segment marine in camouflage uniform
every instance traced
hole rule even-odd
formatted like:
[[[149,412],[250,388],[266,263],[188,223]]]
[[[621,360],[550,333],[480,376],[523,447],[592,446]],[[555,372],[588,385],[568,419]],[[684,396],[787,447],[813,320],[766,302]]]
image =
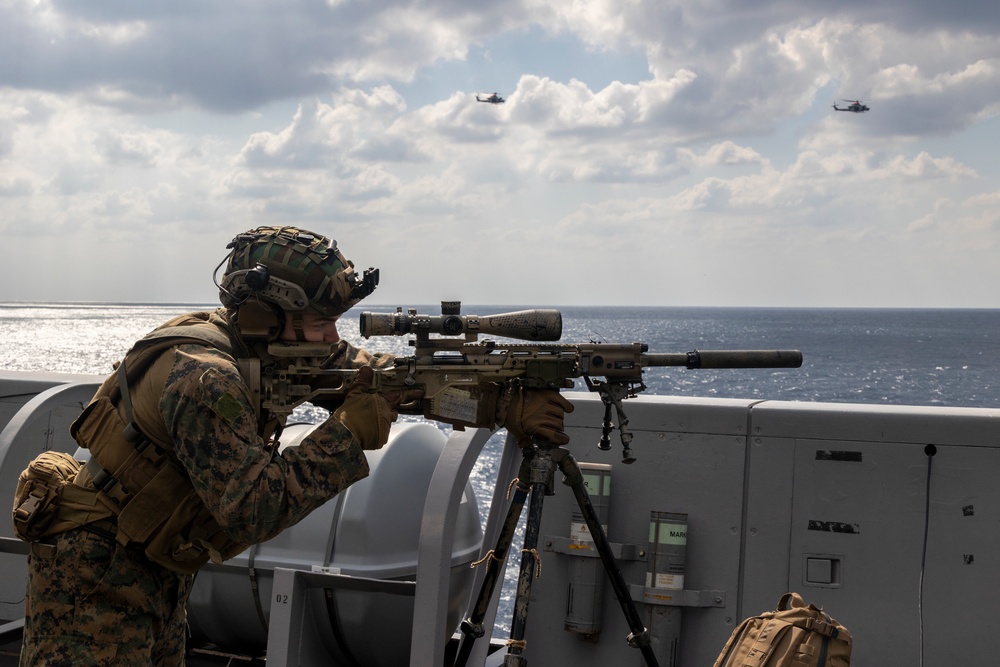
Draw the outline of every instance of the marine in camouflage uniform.
[[[204,344],[186,343],[166,348],[129,390],[138,429],[184,469],[198,497],[231,541],[246,546],[272,538],[369,472],[362,446],[377,447],[385,442],[361,442],[334,414],[298,444],[278,452],[271,438],[279,423],[255,412],[252,395],[233,354]],[[113,520],[105,519],[31,545],[22,665],[183,665],[186,629],[185,607],[193,576],[150,562],[142,544],[119,542]],[[290,326],[288,314],[269,307],[265,295],[265,314],[274,311],[273,331],[286,319],[284,329],[304,338],[302,321],[326,316],[326,326],[357,300],[345,300],[331,290],[326,299],[335,311],[299,314],[297,327]],[[391,364],[391,355],[372,355],[341,340],[325,366],[341,368]],[[228,308],[195,319],[210,320],[246,351],[254,349],[239,330],[239,292]],[[323,237],[298,230],[261,230],[252,233],[253,243],[235,247],[234,254],[249,245],[259,249],[270,236],[307,234],[306,242]],[[311,266],[324,277],[350,267],[334,258]],[[85,471],[77,482],[93,485]],[[258,250],[252,261],[265,259]],[[114,384],[114,374],[105,384]]]
[[[158,352],[135,382],[126,382],[125,399],[106,409],[113,418],[124,417],[122,403],[130,403],[131,421],[182,474],[199,513],[207,509],[209,523],[224,532],[226,549],[212,556],[220,561],[279,533],[370,472],[363,450],[383,446],[400,400],[415,398],[365,392],[372,374],[365,367],[391,365],[392,355],[373,355],[339,340],[335,319],[373,289],[378,275],[359,278],[331,241],[296,228],[259,228],[235,238],[221,292],[224,310],[177,319],[167,325],[210,323],[231,338],[236,351],[186,340]],[[144,542],[129,539],[112,511],[107,517],[31,544],[21,665],[171,666],[184,664],[187,600],[198,561],[175,564]],[[361,369],[353,389],[333,413],[296,446],[279,451],[273,437],[282,425],[270,415],[257,413],[251,390],[236,357],[266,353],[266,342],[278,339],[336,342],[325,367]],[[562,411],[572,410],[556,392],[536,392],[545,397],[533,402],[530,393],[508,412],[518,415],[507,427],[522,437],[545,427],[550,437],[562,431]],[[94,434],[118,434],[87,423],[107,421],[108,414],[89,414],[102,396],[112,396],[122,377],[113,373],[75,426],[74,435],[102,463]],[[95,489],[94,467],[87,466],[76,479],[78,485]],[[186,518],[183,500],[172,516]],[[164,505],[176,502],[174,497],[161,499]],[[553,413],[552,400],[561,401]]]

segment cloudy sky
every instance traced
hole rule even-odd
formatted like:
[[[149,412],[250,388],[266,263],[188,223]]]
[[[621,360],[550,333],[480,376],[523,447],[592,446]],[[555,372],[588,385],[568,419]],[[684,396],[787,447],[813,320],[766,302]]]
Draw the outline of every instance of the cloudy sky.
[[[216,298],[211,274],[235,233],[261,225],[292,224],[328,234],[359,267],[380,266],[383,281],[371,302],[407,306],[457,298],[469,304],[941,307],[1000,307],[1000,4],[993,0],[843,0],[832,2],[718,0],[264,1],[0,0],[0,232],[4,241],[0,300],[209,302]],[[861,99],[872,108],[865,114],[835,112],[842,99]],[[495,92],[507,99],[503,105],[477,103],[475,95]]]

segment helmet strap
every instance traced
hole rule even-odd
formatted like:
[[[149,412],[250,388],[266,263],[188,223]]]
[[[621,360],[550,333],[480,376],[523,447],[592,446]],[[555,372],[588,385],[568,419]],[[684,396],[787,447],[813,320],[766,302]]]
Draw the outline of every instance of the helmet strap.
[[[304,332],[302,313],[300,312],[290,313],[292,328],[295,334],[296,340],[299,342],[307,342]]]

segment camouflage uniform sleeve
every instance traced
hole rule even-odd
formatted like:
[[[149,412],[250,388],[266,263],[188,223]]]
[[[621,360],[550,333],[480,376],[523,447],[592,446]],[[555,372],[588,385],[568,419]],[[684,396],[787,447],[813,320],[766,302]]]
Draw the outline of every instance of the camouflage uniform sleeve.
[[[282,452],[273,452],[257,433],[257,419],[251,404],[247,387],[231,357],[219,351],[198,345],[181,345],[176,348],[174,365],[166,380],[160,402],[160,411],[180,462],[187,471],[196,491],[226,533],[234,540],[255,543],[271,538],[353,483],[367,476],[369,468],[361,447],[346,428],[332,417],[317,428],[297,446],[285,448]]]

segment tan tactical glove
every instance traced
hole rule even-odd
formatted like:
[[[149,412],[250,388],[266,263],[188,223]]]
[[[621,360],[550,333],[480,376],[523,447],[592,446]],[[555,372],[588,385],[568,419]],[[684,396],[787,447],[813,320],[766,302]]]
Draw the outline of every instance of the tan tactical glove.
[[[510,385],[500,400],[498,408],[498,420],[517,440],[520,446],[529,445],[533,436],[555,444],[568,444],[569,438],[564,431],[564,414],[573,412],[574,406],[557,391],[549,389],[526,389],[516,385]]]
[[[334,415],[352,434],[365,450],[373,450],[381,448],[387,441],[391,424],[398,418],[399,392],[384,396],[372,391],[373,369],[369,366],[364,366],[359,369],[353,384],[347,393],[341,406],[334,411]]]

